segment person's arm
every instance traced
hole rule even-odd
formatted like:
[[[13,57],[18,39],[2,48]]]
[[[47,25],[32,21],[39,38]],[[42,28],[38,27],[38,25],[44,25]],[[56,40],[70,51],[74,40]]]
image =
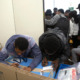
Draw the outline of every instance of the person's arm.
[[[35,44],[32,49],[32,53],[30,54],[33,54],[34,58],[30,65],[28,66],[31,67],[32,70],[40,63],[42,59],[42,55],[40,50],[38,46],[36,45],[38,44]]]
[[[48,25],[52,26],[55,25],[60,18],[61,17],[57,14],[49,20],[45,19],[45,24]]]
[[[57,70],[57,69],[60,65],[61,64],[62,64],[67,60],[69,59],[70,51],[69,47],[67,47],[65,48],[67,49],[63,50],[63,54],[58,58],[51,63],[55,66],[53,66],[55,71]]]
[[[57,60],[52,61],[52,64],[53,66],[55,72],[59,66],[59,58],[55,59]]]
[[[9,54],[7,52],[6,48],[3,48],[0,52],[0,62],[1,62],[8,58]]]

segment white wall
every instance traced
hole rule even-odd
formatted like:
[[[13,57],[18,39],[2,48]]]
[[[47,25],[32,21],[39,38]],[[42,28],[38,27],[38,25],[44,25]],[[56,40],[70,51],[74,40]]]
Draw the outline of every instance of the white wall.
[[[55,0],[55,7],[59,8],[57,9],[63,8],[65,10],[69,9],[69,7],[74,7],[74,10],[78,10],[77,11],[79,14],[79,10],[75,9],[77,8],[79,3],[80,3],[80,0]]]
[[[80,0],[44,0],[45,10],[46,12],[47,9],[51,9],[53,12],[53,8],[56,7],[59,9],[62,8],[65,10],[69,9],[69,7],[74,7],[74,10],[78,10],[77,11],[79,14],[79,10],[77,9],[75,8],[77,8],[79,3],[80,3]]]
[[[16,27],[16,33],[19,34],[23,34],[28,35],[33,37],[38,44],[38,39],[41,34],[42,34],[44,30],[43,23],[43,0],[13,0],[14,10],[15,19],[14,17],[15,21]]]
[[[53,10],[55,6],[55,0],[44,0],[44,4],[45,8],[44,6],[45,10],[44,8],[45,12],[46,12],[47,9],[51,9],[53,13]]]
[[[14,24],[13,13],[12,4],[12,0],[0,0],[0,42],[2,43],[3,47],[6,41],[11,35],[15,34],[15,29]]]
[[[16,33],[18,34],[22,34],[29,35],[33,37],[38,44],[38,39],[41,34],[42,34],[44,30],[43,23],[43,0],[0,0],[0,41],[2,44],[4,46],[9,37]]]

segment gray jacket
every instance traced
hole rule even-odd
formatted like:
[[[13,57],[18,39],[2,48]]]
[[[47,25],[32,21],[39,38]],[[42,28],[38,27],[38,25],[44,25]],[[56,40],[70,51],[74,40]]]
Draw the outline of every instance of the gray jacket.
[[[67,18],[63,15],[65,14],[59,13],[61,14],[57,14],[49,20],[45,19],[45,24],[51,26],[55,25],[60,18],[60,17],[64,17]]]

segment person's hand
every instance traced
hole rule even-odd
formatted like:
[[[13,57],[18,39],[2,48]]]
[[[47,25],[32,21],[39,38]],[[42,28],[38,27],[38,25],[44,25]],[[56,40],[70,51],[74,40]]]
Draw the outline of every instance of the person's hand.
[[[45,57],[42,61],[42,66],[47,66],[48,64],[47,58]]]
[[[20,65],[17,63],[12,63],[11,66],[18,67]]]
[[[32,70],[31,67],[24,67],[23,70],[26,70],[30,72]]]
[[[53,61],[52,62],[52,66],[53,64],[54,71],[58,68],[59,64],[59,60],[55,60]]]

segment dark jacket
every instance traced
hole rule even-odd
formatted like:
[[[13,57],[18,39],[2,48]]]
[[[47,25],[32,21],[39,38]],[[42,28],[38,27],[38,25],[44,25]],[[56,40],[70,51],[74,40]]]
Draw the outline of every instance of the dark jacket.
[[[78,16],[79,23],[79,27],[78,36],[80,36],[80,13]]]
[[[68,42],[68,37],[65,36],[62,30],[61,31],[59,27],[57,27],[53,29],[50,29],[41,35],[39,39],[39,46],[43,54],[43,58],[45,56],[44,52],[45,53],[43,45],[44,43],[43,42],[44,38],[48,38],[46,37],[51,35],[54,36],[54,34],[57,38],[58,39],[59,39],[61,43],[61,47],[59,51],[58,50],[57,55],[53,55],[52,57],[54,58],[54,56],[56,56],[55,59],[59,58],[60,60],[61,58],[62,62],[67,59],[69,58],[70,54],[70,50]]]

